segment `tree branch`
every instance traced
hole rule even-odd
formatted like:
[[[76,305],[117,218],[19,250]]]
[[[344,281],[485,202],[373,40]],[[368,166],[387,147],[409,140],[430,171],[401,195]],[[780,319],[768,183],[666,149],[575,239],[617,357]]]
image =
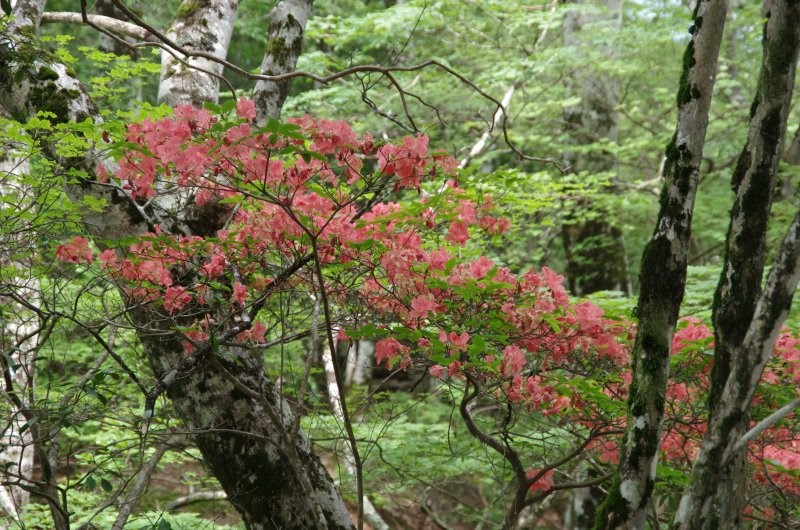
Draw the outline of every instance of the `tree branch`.
[[[106,31],[144,41],[153,40],[155,37],[139,25],[102,15],[89,14],[70,12],[46,12],[42,15],[41,24],[54,23],[81,24],[87,23],[84,20],[84,14],[93,28]]]
[[[791,402],[785,405],[762,420],[750,429],[737,443],[732,450],[735,452],[744,449],[753,439],[766,429],[772,426],[799,407],[800,407],[800,396]]]

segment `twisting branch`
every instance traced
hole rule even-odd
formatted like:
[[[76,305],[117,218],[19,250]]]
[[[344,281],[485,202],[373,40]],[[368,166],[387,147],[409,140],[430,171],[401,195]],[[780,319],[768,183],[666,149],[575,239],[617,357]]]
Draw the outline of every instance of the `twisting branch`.
[[[322,77],[307,71],[297,70],[277,75],[254,74],[233,63],[209,53],[195,50],[186,50],[172,39],[146,22],[120,0],[113,0],[113,4],[135,24],[142,28],[156,40],[136,43],[128,42],[113,33],[90,21],[86,9],[86,0],[81,0],[81,15],[85,23],[124,45],[133,48],[149,46],[156,46],[172,55],[185,66],[190,66],[178,56],[203,58],[221,65],[245,79],[272,82],[282,82],[298,77],[308,78],[318,83],[326,84],[338,79],[359,73],[379,73],[385,75],[400,94],[402,105],[413,130],[418,130],[407,108],[405,99],[407,94],[391,74],[398,72],[413,72],[432,67],[439,69],[452,76],[485,99],[493,103],[502,116],[501,126],[504,142],[519,159],[551,165],[564,174],[567,169],[559,162],[552,158],[532,156],[524,153],[512,142],[508,134],[508,115],[502,102],[489,94],[459,72],[437,60],[429,60],[409,66],[356,65]],[[202,72],[216,77],[228,85],[231,93],[235,93],[234,88],[225,77],[202,69]],[[496,118],[492,125],[493,129],[496,124]]]

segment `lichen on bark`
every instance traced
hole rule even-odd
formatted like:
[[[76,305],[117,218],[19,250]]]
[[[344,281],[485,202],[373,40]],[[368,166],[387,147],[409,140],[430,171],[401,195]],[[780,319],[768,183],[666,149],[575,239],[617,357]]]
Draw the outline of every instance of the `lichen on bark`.
[[[645,509],[653,490],[655,465],[664,410],[669,363],[670,340],[674,331],[684,290],[692,216],[710,104],[727,5],[724,0],[700,0],[695,11],[692,38],[685,52],[683,69],[676,98],[678,106],[678,121],[674,136],[667,146],[660,209],[655,229],[644,251],[640,276],[640,294],[637,312],[639,327],[632,352],[633,364],[633,378],[629,398],[628,422],[617,476],[606,500],[598,512],[595,528],[641,528],[645,519]]]

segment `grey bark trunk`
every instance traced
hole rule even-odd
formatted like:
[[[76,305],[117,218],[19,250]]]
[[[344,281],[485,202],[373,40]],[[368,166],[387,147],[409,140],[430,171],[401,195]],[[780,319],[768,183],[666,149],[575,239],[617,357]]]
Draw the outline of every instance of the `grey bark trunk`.
[[[208,467],[221,484],[229,500],[237,509],[249,529],[306,529],[310,528],[351,529],[353,525],[350,516],[326,470],[313,452],[308,436],[300,429],[294,431],[295,417],[288,405],[264,372],[260,356],[241,350],[226,353],[238,361],[230,361],[212,351],[167,388],[167,394],[194,437]],[[185,359],[180,337],[171,328],[159,329],[158,322],[170,322],[168,316],[150,308],[134,312],[133,317],[156,377],[161,380]]]
[[[3,409],[8,411],[8,417],[3,419],[1,424],[4,429],[0,434],[0,510],[16,521],[21,511],[30,499],[29,491],[21,486],[30,486],[33,466],[33,441],[31,430],[25,428],[27,421],[25,409],[29,407],[28,399],[32,392],[35,365],[34,360],[39,327],[38,318],[11,300],[6,301],[0,296],[4,313],[0,330],[0,351],[8,355],[0,360],[3,376],[2,386],[4,390]],[[30,206],[20,199],[20,203],[14,205],[15,190],[24,187],[16,178],[29,171],[28,161],[23,158],[17,158],[11,153],[0,154],[4,159],[0,161],[0,192],[9,203],[0,207],[0,222],[7,212],[12,215]],[[19,271],[31,270],[30,264],[20,263],[17,251],[21,248],[33,248],[25,226],[9,227],[0,249],[0,266],[15,265]],[[38,300],[39,288],[38,279],[17,276],[8,280],[11,285],[7,286],[34,303]]]
[[[225,59],[233,29],[239,0],[211,0],[207,2],[199,2],[195,0],[184,0],[166,36],[188,51],[204,52],[220,59]],[[158,101],[169,106],[186,105],[200,106],[206,102],[217,102],[219,93],[219,78],[224,68],[218,63],[203,57],[186,57],[172,49],[171,53],[163,50],[161,58],[161,75],[158,94]]]
[[[685,288],[687,262],[691,233],[691,224],[711,100],[727,7],[726,0],[699,0],[694,13],[693,35],[684,55],[684,68],[677,93],[678,121],[675,134],[667,147],[660,209],[656,228],[644,251],[640,276],[640,293],[637,309],[639,325],[632,352],[633,378],[629,391],[627,424],[617,476],[596,518],[595,527],[607,529],[636,529],[644,527],[647,506],[653,491],[668,377],[670,346]]]
[[[279,75],[293,72],[300,54],[306,24],[310,15],[313,0],[280,0],[269,14],[269,25],[267,47],[260,69],[261,75]],[[252,95],[257,111],[256,123],[262,127],[270,118],[278,118],[290,88],[290,80],[277,82],[260,80],[256,84]]]
[[[764,367],[761,361],[763,352],[772,348],[775,338],[771,328],[782,323],[780,313],[786,305],[764,305],[762,282],[766,253],[766,236],[793,89],[800,42],[800,4],[786,0],[776,0],[771,3],[763,39],[763,60],[756,96],[752,106],[748,138],[733,174],[732,185],[736,193],[727,239],[723,269],[714,300],[715,353],[709,398],[710,420],[706,436],[673,526],[683,529],[704,528],[735,528],[741,525],[742,489],[746,466],[744,449],[735,450],[736,443],[748,428],[750,406],[758,380]],[[754,331],[764,324],[767,329],[755,338]],[[776,265],[772,273],[781,268]]]

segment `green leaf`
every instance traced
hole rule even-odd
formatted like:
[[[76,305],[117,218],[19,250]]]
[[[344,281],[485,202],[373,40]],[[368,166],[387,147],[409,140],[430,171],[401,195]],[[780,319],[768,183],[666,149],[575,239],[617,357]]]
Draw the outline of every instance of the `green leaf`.
[[[107,202],[105,198],[101,197],[97,198],[88,194],[83,196],[83,204],[90,210],[96,212],[101,212],[105,209]]]
[[[554,333],[559,334],[560,332],[560,326],[557,320],[551,315],[543,312],[542,316],[543,320],[548,324]]]
[[[113,490],[113,486],[112,485],[109,481],[104,478],[103,477],[100,481],[100,485],[103,490],[107,492],[111,492]]]
[[[6,16],[10,16],[12,11],[12,8],[9,0],[0,0],[0,9],[1,7]]]

